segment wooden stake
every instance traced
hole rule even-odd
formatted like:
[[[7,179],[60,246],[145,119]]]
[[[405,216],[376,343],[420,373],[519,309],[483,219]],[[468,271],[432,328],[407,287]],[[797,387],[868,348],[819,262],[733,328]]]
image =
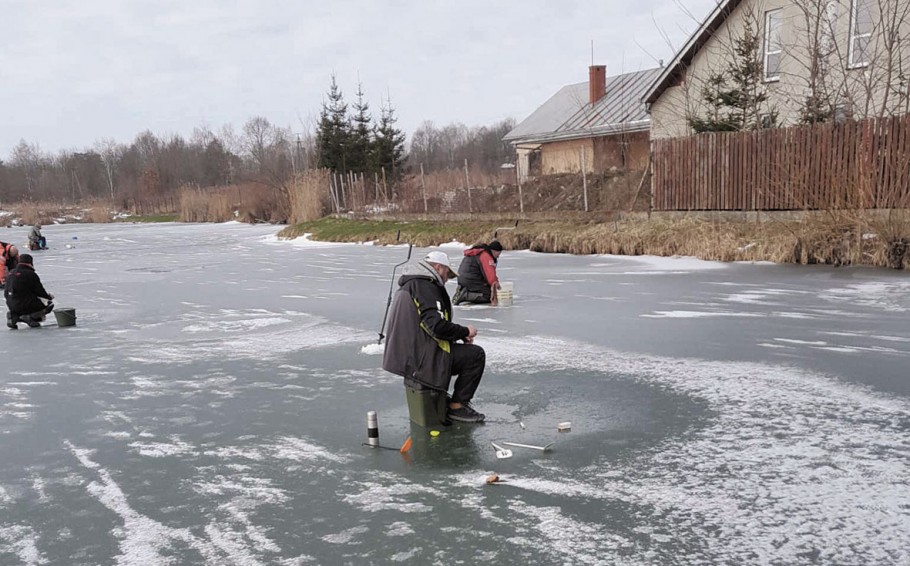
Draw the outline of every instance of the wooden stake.
[[[524,215],[523,194],[521,180],[520,170],[516,168],[516,180],[518,185],[520,212],[521,215]]]
[[[586,153],[584,147],[580,147],[581,157],[581,167],[583,179],[584,203],[584,211],[588,212],[589,209],[588,204],[588,192],[587,188],[586,167]]]
[[[421,162],[420,168],[421,178],[420,176],[423,196],[425,214],[428,213],[428,204],[426,190],[424,175],[424,166]]]
[[[468,197],[469,213],[473,213],[472,206],[471,188],[470,186],[468,170],[468,161],[465,157],[464,164],[465,180],[465,184],[467,191]]]

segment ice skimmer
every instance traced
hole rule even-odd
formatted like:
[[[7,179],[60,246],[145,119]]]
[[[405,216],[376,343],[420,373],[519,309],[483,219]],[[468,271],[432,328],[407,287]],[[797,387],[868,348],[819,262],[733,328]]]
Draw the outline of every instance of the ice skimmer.
[[[500,459],[504,459],[511,458],[513,454],[511,450],[502,447],[494,442],[490,442],[496,451],[496,456]]]

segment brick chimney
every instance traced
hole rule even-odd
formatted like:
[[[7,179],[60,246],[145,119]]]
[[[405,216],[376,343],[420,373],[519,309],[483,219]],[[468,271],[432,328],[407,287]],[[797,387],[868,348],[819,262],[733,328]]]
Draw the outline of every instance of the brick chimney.
[[[606,92],[606,66],[602,65],[593,65],[589,67],[589,85],[590,103],[593,105],[605,96]]]

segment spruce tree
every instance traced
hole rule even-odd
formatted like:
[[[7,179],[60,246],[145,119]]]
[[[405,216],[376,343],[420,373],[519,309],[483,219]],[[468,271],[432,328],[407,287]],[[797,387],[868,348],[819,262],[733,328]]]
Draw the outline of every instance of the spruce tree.
[[[405,154],[405,135],[395,125],[397,121],[390,99],[387,99],[381,107],[381,117],[378,125],[375,130],[374,153],[378,169],[385,168],[386,173],[393,178],[399,178],[403,173]]]
[[[342,172],[347,171],[351,139],[351,128],[348,116],[348,106],[344,101],[343,94],[337,84],[336,78],[333,73],[327,101],[323,102],[316,134],[319,153],[319,166],[335,171]]]
[[[372,117],[369,112],[369,104],[365,101],[362,84],[358,84],[357,99],[353,105],[354,111],[351,126],[351,136],[349,158],[347,164],[348,169],[357,173],[373,171],[375,162],[373,154],[373,129]]]
[[[724,72],[710,74],[702,90],[702,98],[708,108],[707,117],[694,116],[689,118],[689,125],[696,132],[757,130],[777,126],[777,112],[773,108],[762,114],[769,97],[764,81],[764,68],[761,59],[761,38],[755,31],[751,23],[747,21],[742,35],[734,40],[731,60]]]

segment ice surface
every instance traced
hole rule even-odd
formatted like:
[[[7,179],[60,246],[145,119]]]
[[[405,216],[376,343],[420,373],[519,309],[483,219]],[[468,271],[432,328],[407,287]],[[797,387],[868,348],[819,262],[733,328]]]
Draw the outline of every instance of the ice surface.
[[[383,347],[375,343],[386,302],[392,266],[403,260],[403,248],[277,240],[274,226],[220,225],[59,225],[45,228],[52,245],[78,235],[78,248],[55,247],[36,256],[36,266],[48,289],[77,310],[78,325],[0,333],[6,372],[0,375],[0,563],[208,564],[453,563],[467,559],[500,564],[907,563],[910,406],[906,367],[910,361],[910,285],[903,274],[867,269],[795,268],[703,262],[686,258],[583,257],[505,251],[498,270],[521,290],[512,308],[456,307],[455,321],[477,325],[488,366],[474,402],[488,417],[484,426],[454,426],[433,437],[409,423],[401,380],[379,369]],[[489,442],[556,443],[552,452],[516,451],[510,460],[497,460]],[[367,412],[379,411],[381,444],[394,450],[364,448]],[[404,458],[396,449],[410,434],[414,447]],[[573,432],[559,435],[555,424],[570,420]],[[495,472],[505,482],[487,486],[483,478]],[[24,239],[27,228],[13,228],[11,237]]]

